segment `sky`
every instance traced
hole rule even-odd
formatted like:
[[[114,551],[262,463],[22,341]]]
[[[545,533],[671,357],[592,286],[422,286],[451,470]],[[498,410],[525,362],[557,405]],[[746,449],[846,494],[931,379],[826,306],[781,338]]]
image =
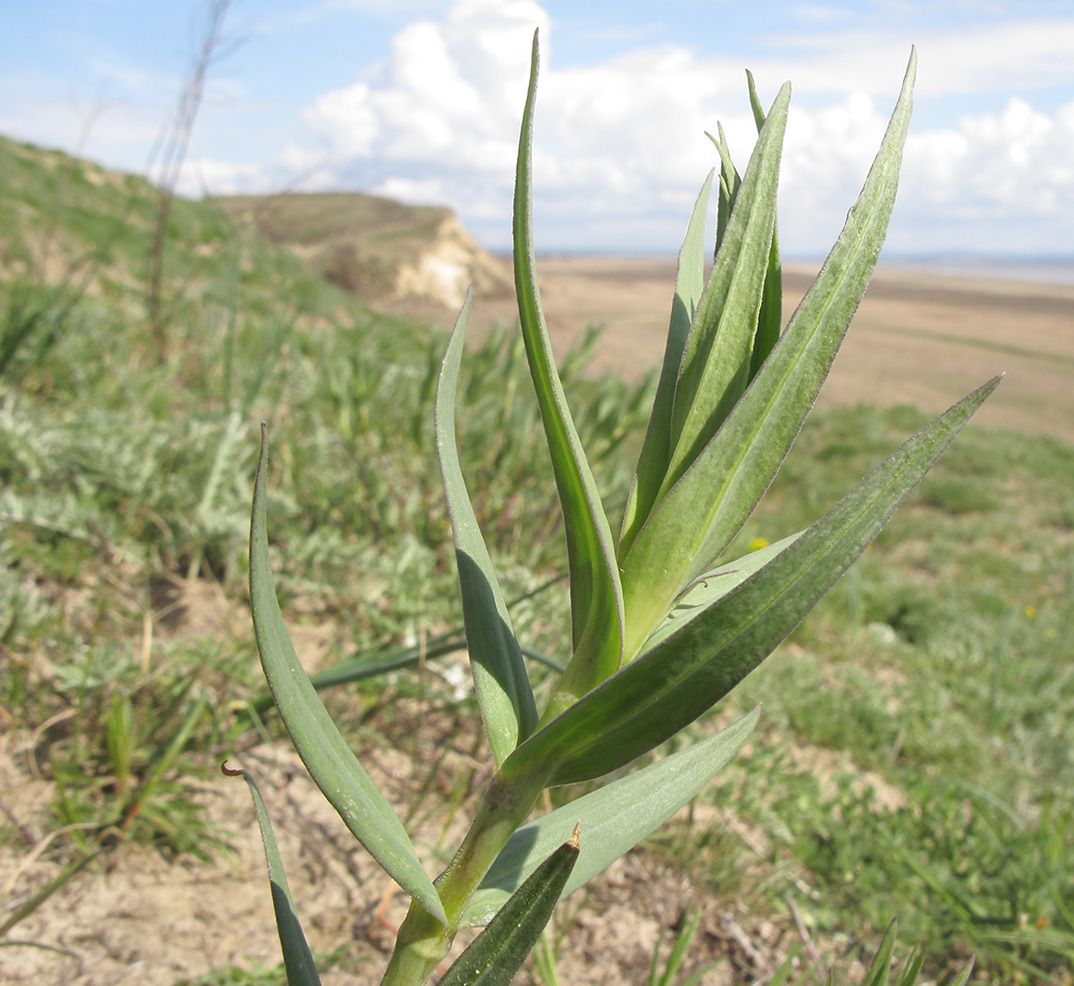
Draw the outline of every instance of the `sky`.
[[[1074,0],[622,0],[235,0],[227,5],[223,37],[211,63],[179,190],[186,194],[280,191],[355,190],[453,208],[476,239],[491,250],[508,248],[513,171],[533,30],[540,29],[541,49],[533,176],[537,250],[665,254],[676,252],[694,200],[717,155],[705,133],[722,123],[738,168],[744,171],[755,135],[744,74],[752,70],[765,106],[788,79],[794,89],[781,169],[780,240],[786,257],[822,257],[837,236],[874,156],[914,45],[919,58],[914,114],[886,250],[888,256],[969,255],[1074,258]],[[209,22],[210,0],[43,0],[0,9],[0,134],[72,152],[123,170],[147,174],[197,57]]]

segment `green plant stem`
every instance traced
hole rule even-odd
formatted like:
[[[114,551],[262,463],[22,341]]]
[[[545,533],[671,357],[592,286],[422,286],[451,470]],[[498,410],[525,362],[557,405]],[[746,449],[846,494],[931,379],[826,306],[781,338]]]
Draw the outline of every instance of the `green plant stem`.
[[[395,948],[380,986],[420,986],[425,983],[450,950],[466,905],[493,862],[511,836],[525,821],[545,785],[548,773],[542,771],[539,777],[529,776],[506,782],[498,773],[486,790],[479,810],[462,844],[447,868],[435,882],[447,919],[447,925],[441,922],[416,900],[412,900],[409,911],[399,931]]]

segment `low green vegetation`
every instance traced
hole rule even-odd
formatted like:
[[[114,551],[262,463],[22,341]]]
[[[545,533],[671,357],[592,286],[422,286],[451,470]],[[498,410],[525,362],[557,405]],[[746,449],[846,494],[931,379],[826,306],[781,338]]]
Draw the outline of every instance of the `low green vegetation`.
[[[16,752],[53,783],[48,845],[32,841],[15,804],[4,801],[0,843],[33,858],[50,858],[74,869],[127,839],[154,844],[170,856],[219,854],[223,835],[204,822],[197,793],[222,760],[258,734],[245,710],[264,690],[244,612],[250,501],[260,419],[271,423],[272,550],[283,558],[275,583],[289,624],[332,627],[332,657],[379,652],[455,630],[460,619],[432,428],[436,381],[446,340],[422,327],[381,315],[307,272],[294,258],[232,225],[212,204],[177,202],[171,213],[165,269],[169,349],[161,355],[144,314],[145,270],[157,203],[148,185],[59,155],[0,140],[0,724]],[[945,979],[973,952],[982,981],[1060,983],[1074,971],[1074,665],[1074,449],[1056,441],[970,427],[813,615],[733,695],[720,717],[728,721],[764,701],[757,732],[694,809],[693,819],[658,832],[642,848],[690,871],[713,896],[779,921],[793,912],[819,951],[819,962],[800,954],[797,981],[811,982],[862,939],[870,955],[896,914],[903,947],[924,940],[927,972]],[[536,591],[566,568],[558,508],[521,342],[506,328],[467,352],[459,385],[461,456],[477,515],[508,599]],[[733,557],[803,529],[928,419],[914,409],[862,407],[815,412],[768,495],[728,553]],[[560,368],[568,400],[602,492],[627,489],[655,388],[585,375],[585,345]],[[402,670],[328,698],[348,710],[348,738],[358,747],[373,732],[400,733],[392,703],[417,688],[465,728],[477,706],[434,675]],[[564,664],[570,656],[554,629],[570,617],[560,583],[512,609],[515,631],[533,649]],[[238,617],[204,625],[191,585],[201,587]],[[279,972],[229,970],[205,982],[279,982]],[[0,925],[5,935],[33,905],[15,888]],[[552,687],[535,664],[536,691]],[[269,715],[259,728],[283,734]]]
[[[949,954],[968,948],[1004,982],[1017,973],[1027,981],[1059,981],[1074,957],[1074,869],[1069,862],[1074,829],[1074,759],[1069,742],[1074,680],[1069,658],[1074,642],[1074,532],[1068,520],[1074,493],[1072,449],[1054,440],[969,428],[854,568],[774,657],[746,683],[741,701],[764,700],[763,730],[770,739],[731,766],[740,787],[725,779],[718,801],[765,831],[772,860],[789,865],[787,890],[815,927],[835,931],[855,912],[876,927],[897,912],[901,931]],[[908,407],[881,411],[862,407],[821,413],[807,429],[757,520],[753,536],[774,538],[795,525],[798,512],[833,495],[873,453],[873,443],[889,441],[925,419]],[[935,496],[932,491],[968,488],[979,508]],[[757,793],[757,774],[780,778]]]

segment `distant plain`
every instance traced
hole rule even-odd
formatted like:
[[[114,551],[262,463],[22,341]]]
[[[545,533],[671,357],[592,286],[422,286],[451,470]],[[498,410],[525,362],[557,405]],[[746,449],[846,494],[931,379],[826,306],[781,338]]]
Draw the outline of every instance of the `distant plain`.
[[[966,275],[907,264],[880,264],[819,399],[820,407],[866,403],[884,406],[908,404],[936,413],[996,374],[1006,373],[1003,384],[975,417],[978,424],[1074,441],[1074,284]],[[538,273],[549,332],[560,353],[590,325],[604,326],[595,356],[595,368],[611,368],[632,379],[661,363],[675,275],[674,258],[551,255],[538,258]],[[792,262],[784,270],[784,318],[786,322],[810,284],[818,266]],[[516,318],[513,297],[477,298],[470,320],[478,330]],[[453,316],[403,302],[396,306],[442,326]]]

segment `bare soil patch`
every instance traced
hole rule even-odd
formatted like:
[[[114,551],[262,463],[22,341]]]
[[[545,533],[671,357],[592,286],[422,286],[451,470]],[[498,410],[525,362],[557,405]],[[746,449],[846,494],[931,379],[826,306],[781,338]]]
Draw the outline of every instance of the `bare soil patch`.
[[[122,845],[82,872],[17,927],[0,963],[0,982],[55,986],[172,986],[230,966],[272,968],[281,960],[259,834],[245,783],[217,776],[191,787],[227,840],[228,852],[207,864],[188,858],[170,860],[146,846]],[[685,972],[713,965],[700,981],[703,986],[729,986],[771,971],[800,940],[791,920],[761,917],[699,888],[691,878],[643,849],[627,855],[567,902],[558,920],[559,942],[558,970],[561,982],[605,986],[645,982],[658,940],[667,948],[688,909],[702,913]],[[303,926],[314,952],[325,956],[345,945],[347,961],[321,975],[325,986],[367,986],[378,981],[406,909],[406,898],[352,837],[310,779],[287,741],[252,746],[232,760],[255,774],[270,812]],[[28,831],[45,831],[50,782],[32,776],[11,733],[0,751],[0,786],[10,811]],[[361,755],[372,776],[403,815],[427,763],[395,750],[376,750]],[[471,803],[452,813],[441,805],[411,830],[420,855],[434,861],[461,838]],[[25,846],[0,847],[0,875],[18,887],[13,906],[58,874],[62,864],[30,857]],[[445,771],[466,769],[465,754],[454,753],[441,763]],[[456,952],[474,935],[461,933]],[[524,972],[518,982],[533,984]]]

